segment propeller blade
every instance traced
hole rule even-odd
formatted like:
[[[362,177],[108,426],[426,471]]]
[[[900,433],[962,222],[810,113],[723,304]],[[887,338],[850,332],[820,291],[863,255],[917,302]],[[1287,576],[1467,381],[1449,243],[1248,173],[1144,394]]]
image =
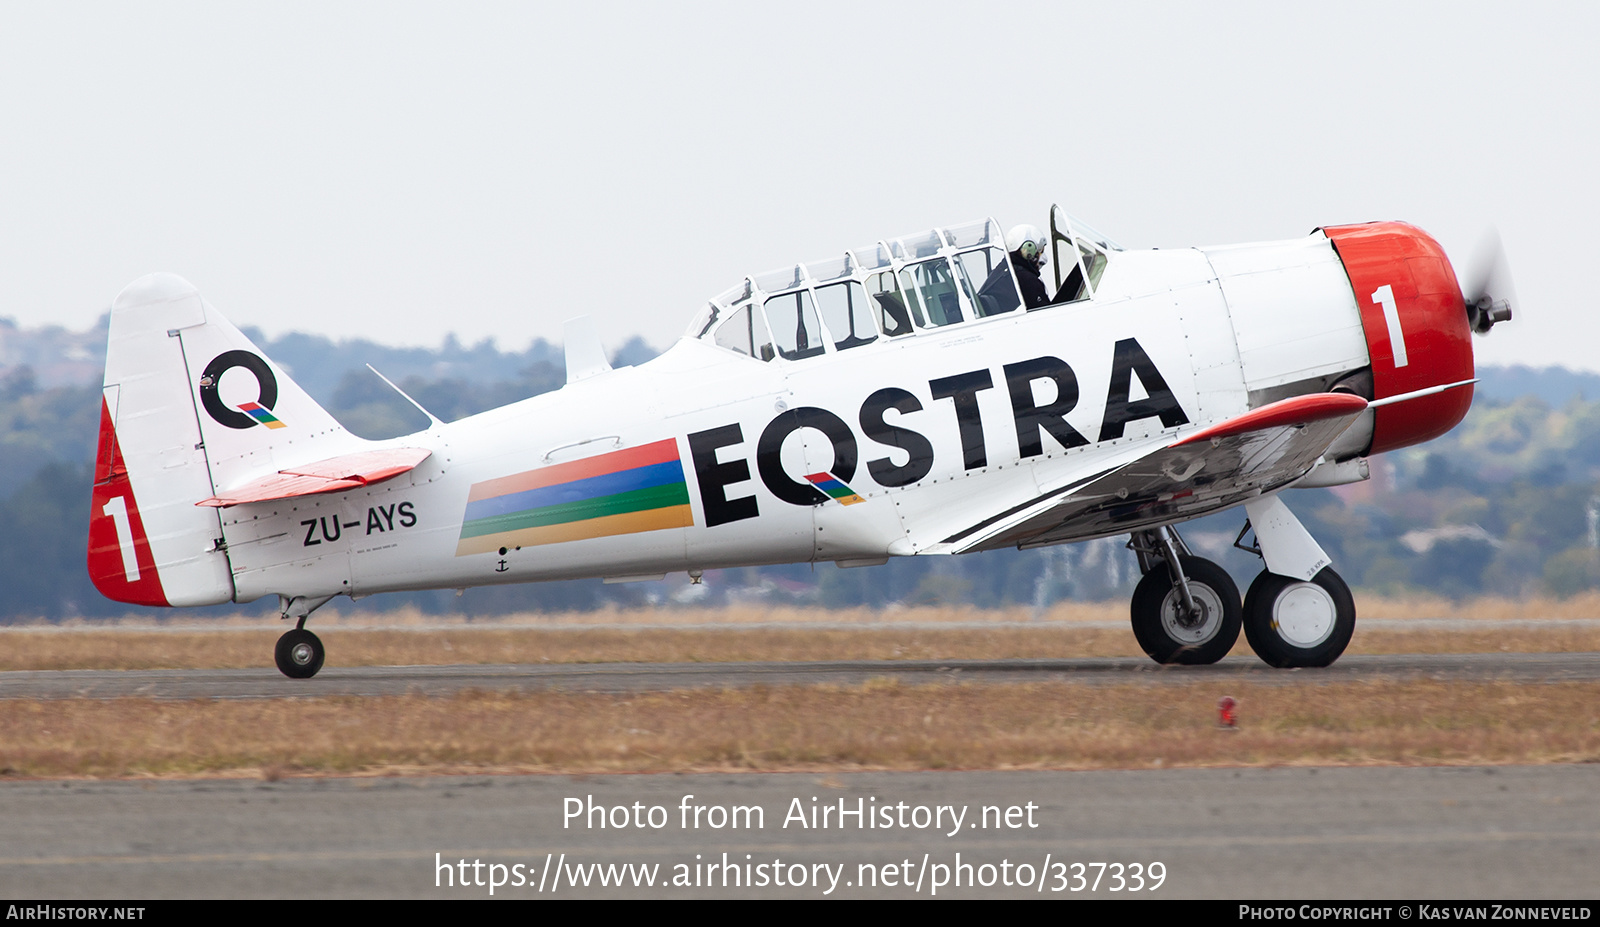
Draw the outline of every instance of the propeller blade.
[[[1517,301],[1509,266],[1498,231],[1491,229],[1478,247],[1466,278],[1468,282],[1463,295],[1472,330],[1479,333],[1486,333],[1497,323],[1510,320]]]

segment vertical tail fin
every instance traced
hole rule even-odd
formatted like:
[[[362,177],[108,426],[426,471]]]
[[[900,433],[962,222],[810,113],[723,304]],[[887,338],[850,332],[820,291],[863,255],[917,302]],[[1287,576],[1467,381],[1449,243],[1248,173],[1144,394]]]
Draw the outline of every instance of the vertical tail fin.
[[[366,443],[351,435],[178,276],[157,273],[133,282],[118,296],[112,307],[87,563],[95,586],[110,599],[138,604],[184,606],[222,603],[234,597],[232,575],[217,510],[196,505],[218,489],[287,465],[358,450]]]

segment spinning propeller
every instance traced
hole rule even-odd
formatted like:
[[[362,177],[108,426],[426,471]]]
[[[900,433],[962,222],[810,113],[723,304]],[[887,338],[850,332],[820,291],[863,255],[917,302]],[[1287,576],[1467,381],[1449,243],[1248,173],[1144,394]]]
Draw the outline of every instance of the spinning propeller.
[[[1463,294],[1470,327],[1477,333],[1486,333],[1497,323],[1511,320],[1514,306],[1517,301],[1509,267],[1498,231],[1491,230],[1478,248],[1466,279],[1468,283]]]

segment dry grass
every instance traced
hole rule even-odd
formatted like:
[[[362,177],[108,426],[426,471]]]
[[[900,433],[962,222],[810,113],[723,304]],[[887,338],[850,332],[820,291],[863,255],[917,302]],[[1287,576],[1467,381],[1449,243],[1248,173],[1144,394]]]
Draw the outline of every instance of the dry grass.
[[[1570,683],[1534,686],[1406,681],[1295,686],[1201,683],[1181,687],[1034,685],[902,685],[896,683],[617,695],[585,693],[467,694],[451,698],[397,697],[174,702],[139,699],[0,701],[0,774],[22,777],[256,776],[478,772],[581,772],[847,769],[1112,768],[1163,766],[1446,764],[1600,762],[1600,683]],[[1224,693],[1240,699],[1241,729],[1226,733],[1215,726],[1215,701]]]
[[[455,697],[309,698],[252,701],[0,700],[0,775],[34,777],[256,776],[476,772],[591,772],[748,769],[1106,768],[1151,766],[1600,762],[1600,684],[1520,685],[1392,681],[1291,687],[1209,682],[1183,686],[913,685],[879,682],[853,687],[796,687],[610,695],[589,693],[467,694]],[[411,612],[376,616],[319,614],[313,625],[328,644],[331,666],[535,662],[681,662],[1140,656],[1122,603],[1065,605],[1031,622],[1027,610],[921,609],[834,612],[801,609],[649,610],[493,620],[438,619]],[[205,624],[134,621],[0,629],[0,669],[269,667],[279,622],[243,617]],[[1414,653],[1600,651],[1600,626],[1566,619],[1600,617],[1600,595],[1559,602],[1360,600],[1362,617],[1392,619],[1391,624],[1359,626],[1351,653]],[[1242,700],[1242,730],[1222,733],[1214,727],[1215,701],[1225,693]],[[1473,619],[1544,621],[1474,628]],[[1418,618],[1467,619],[1448,630]]]
[[[611,606],[582,612],[527,612],[488,617],[427,614],[408,606],[382,612],[361,611],[352,603],[332,604],[317,611],[311,623],[318,627],[424,629],[465,624],[478,627],[662,627],[840,624],[869,627],[915,624],[999,624],[1020,622],[1087,623],[1125,620],[1127,602],[1060,602],[1038,613],[1026,606],[987,608],[966,605],[828,608],[791,605],[731,605],[708,608],[677,606],[622,608]],[[271,621],[266,610],[218,618],[195,619],[180,611],[105,619],[66,619],[53,623],[23,621],[15,627],[50,627],[65,630],[207,628],[255,629]]]
[[[1533,620],[1600,619],[1600,591],[1591,591],[1566,599],[1539,597],[1513,599],[1494,597],[1483,597],[1456,602],[1440,597],[1390,598],[1360,594],[1356,596],[1358,614],[1365,618],[1404,619],[1425,618],[1450,618],[1470,620]]]
[[[1049,658],[1143,656],[1124,617],[1113,627],[1090,627],[1066,622],[1020,627],[865,626],[859,629],[731,626],[676,628],[573,628],[551,629],[466,625],[415,631],[363,629],[339,625],[317,629],[328,649],[330,667],[518,663],[794,661]],[[38,629],[0,629],[0,670],[250,668],[270,667],[278,626],[258,630],[161,631],[128,629],[63,633]],[[1358,625],[1349,653],[1600,652],[1600,626],[1585,624],[1544,624],[1518,628],[1409,629]],[[1242,635],[1235,654],[1250,654]]]
[[[861,630],[772,628],[666,629],[507,629],[460,627],[417,632],[339,629],[318,631],[329,652],[329,666],[376,666],[523,663],[795,661],[858,659],[933,659],[1127,655],[1138,652],[1130,631],[1101,629],[865,629]],[[123,631],[74,634],[14,631],[1,633],[0,669],[80,669],[236,668],[269,666],[278,630],[259,632],[173,632]]]
[[[1363,627],[1359,624],[1347,652],[1353,654],[1457,654],[1506,652],[1529,653],[1575,653],[1600,652],[1600,626],[1577,627],[1545,626],[1540,627],[1430,630],[1412,630]],[[1242,638],[1234,653],[1249,653]]]

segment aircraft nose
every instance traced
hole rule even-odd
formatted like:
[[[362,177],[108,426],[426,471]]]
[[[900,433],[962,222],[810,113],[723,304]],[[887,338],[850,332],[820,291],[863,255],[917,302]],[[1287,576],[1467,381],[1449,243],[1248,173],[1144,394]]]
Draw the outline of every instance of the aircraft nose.
[[[1473,380],[1474,375],[1470,312],[1453,268],[1440,245],[1423,230],[1402,222],[1378,222],[1323,229],[1344,264],[1361,317],[1374,381],[1374,401]],[[1463,386],[1377,408],[1371,453],[1417,444],[1447,432],[1464,417],[1471,403],[1471,385]]]

